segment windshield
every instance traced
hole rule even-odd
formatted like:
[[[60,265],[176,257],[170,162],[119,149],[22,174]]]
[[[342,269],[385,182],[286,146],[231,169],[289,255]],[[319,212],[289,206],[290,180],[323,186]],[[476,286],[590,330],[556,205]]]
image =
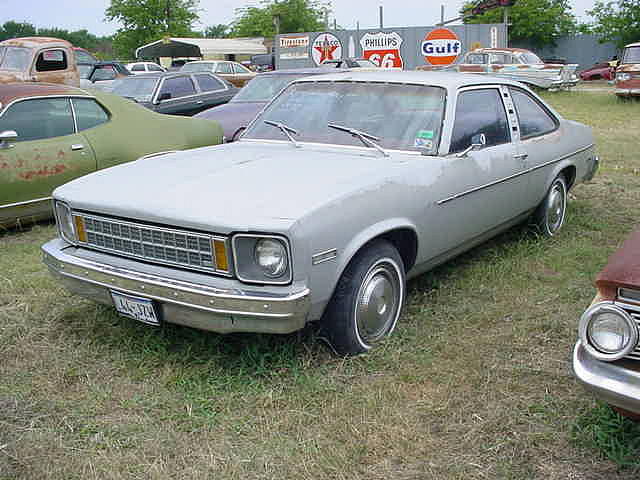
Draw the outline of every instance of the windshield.
[[[31,57],[31,50],[23,47],[11,47],[2,47],[2,52],[0,52],[0,69],[5,70],[15,70],[24,71],[28,70]]]
[[[253,79],[242,88],[231,101],[232,103],[243,102],[268,102],[287,85],[294,80],[305,75],[295,74],[283,75],[272,75],[258,76]]]
[[[640,45],[635,47],[627,47],[624,51],[622,61],[621,63],[640,63]]]
[[[249,139],[283,140],[282,131],[264,123],[265,120],[281,123],[299,132],[294,137],[296,141],[355,146],[362,146],[362,141],[347,133],[328,127],[329,123],[356,129],[379,138],[379,143],[383,148],[402,150],[423,150],[434,155],[438,146],[445,102],[446,91],[440,87],[366,82],[304,82],[291,85],[265,109],[242,138]]]
[[[158,78],[156,77],[132,77],[134,76],[117,80],[114,84],[112,92],[120,96],[132,98],[139,102],[150,102],[152,98]]]
[[[182,66],[181,71],[189,72],[198,71],[213,71],[214,63],[208,63],[190,62]]]
[[[520,59],[522,63],[527,64],[539,64],[544,63],[538,56],[530,52],[525,52],[520,55]]]

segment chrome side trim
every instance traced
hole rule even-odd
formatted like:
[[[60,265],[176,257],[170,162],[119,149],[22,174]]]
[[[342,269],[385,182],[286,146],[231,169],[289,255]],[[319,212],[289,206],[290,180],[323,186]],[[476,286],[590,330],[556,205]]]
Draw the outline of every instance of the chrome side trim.
[[[440,200],[436,202],[436,205],[442,205],[451,201],[481,190],[513,179],[546,167],[566,159],[583,152],[593,147],[595,145],[591,144],[571,153],[565,155],[554,160],[545,163],[522,171],[477,187],[475,187]]]
[[[308,312],[310,290],[305,288],[297,292],[275,295],[260,294],[256,292],[215,288],[133,271],[82,259],[65,253],[65,248],[60,248],[64,243],[57,238],[43,245],[43,261],[53,273],[79,281],[108,289],[113,289],[132,295],[218,314],[268,318],[288,318],[304,315]]]
[[[312,265],[316,265],[335,259],[337,256],[337,249],[333,248],[322,252],[317,253],[312,256]]]
[[[164,151],[148,154],[137,159],[139,160],[143,160],[155,157],[178,152],[178,150],[171,150],[169,151]]]

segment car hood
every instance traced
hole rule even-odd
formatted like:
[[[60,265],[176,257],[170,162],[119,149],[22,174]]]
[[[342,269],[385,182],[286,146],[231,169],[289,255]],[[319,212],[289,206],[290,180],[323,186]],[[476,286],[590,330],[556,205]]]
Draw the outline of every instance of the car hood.
[[[611,255],[606,266],[598,275],[596,279],[596,285],[601,289],[613,289],[617,287],[624,287],[640,289],[640,229],[634,232],[623,244],[616,252]]]
[[[195,117],[218,121],[223,129],[223,134],[227,140],[231,140],[238,129],[246,127],[257,114],[265,106],[267,102],[231,102],[226,104],[211,108],[199,113]]]
[[[73,181],[57,189],[54,193],[55,198],[68,202],[75,209],[158,223],[221,233],[246,230],[286,231],[295,222],[328,203],[363,190],[390,183],[394,172],[406,162],[382,156],[376,150],[339,147],[305,145],[301,148],[295,148],[292,143],[242,142],[169,154],[136,161],[99,171]]]

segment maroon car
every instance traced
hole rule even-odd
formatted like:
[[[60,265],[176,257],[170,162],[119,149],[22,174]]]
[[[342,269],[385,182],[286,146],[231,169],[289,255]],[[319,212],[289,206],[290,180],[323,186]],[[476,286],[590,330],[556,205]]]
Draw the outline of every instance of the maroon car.
[[[622,414],[636,420],[640,420],[640,230],[636,230],[625,242],[620,249],[610,257],[608,263],[596,278],[597,293],[591,305],[582,315],[579,326],[579,338],[574,348],[573,361],[573,370],[580,383],[596,397],[612,406]]]
[[[615,73],[615,69],[607,62],[603,62],[595,64],[591,67],[580,72],[579,77],[580,75],[581,80],[586,81],[603,79],[606,80],[613,80]]]
[[[625,98],[632,97],[640,98],[640,42],[627,45],[624,50],[618,66],[616,70],[615,87],[615,94],[619,97]]]
[[[313,75],[328,74],[327,68],[309,68],[307,69],[296,69],[278,70],[259,74],[237,93],[227,104],[208,109],[198,113],[195,117],[210,119],[219,122],[223,129],[224,138],[229,142],[235,141],[262,108],[286,86],[292,81],[299,78]],[[331,68],[331,74],[337,71]]]

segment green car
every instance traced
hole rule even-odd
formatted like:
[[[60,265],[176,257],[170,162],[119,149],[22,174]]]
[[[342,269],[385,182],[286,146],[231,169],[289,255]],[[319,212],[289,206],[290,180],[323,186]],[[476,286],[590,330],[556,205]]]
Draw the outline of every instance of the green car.
[[[94,91],[88,92],[68,85],[28,83],[11,83],[0,86],[0,228],[6,228],[52,216],[50,195],[56,187],[77,177],[151,154],[218,144],[222,143],[222,130],[217,123],[206,120],[158,114],[142,107],[131,101],[108,93]]]

